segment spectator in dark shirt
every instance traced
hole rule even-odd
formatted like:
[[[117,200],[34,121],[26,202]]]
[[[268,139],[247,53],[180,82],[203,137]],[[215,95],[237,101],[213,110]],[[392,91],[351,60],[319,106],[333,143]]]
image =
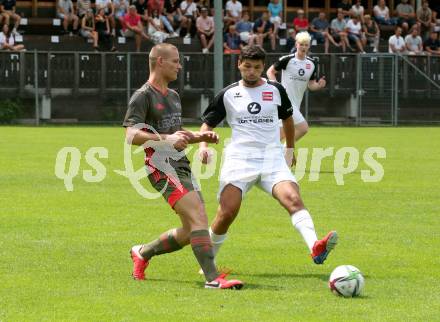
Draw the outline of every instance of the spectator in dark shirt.
[[[254,32],[256,36],[256,43],[262,47],[263,47],[263,43],[265,38],[269,38],[271,43],[271,48],[274,52],[275,48],[276,42],[276,36],[274,32],[274,28],[273,24],[269,21],[269,13],[265,11],[260,18],[257,19],[254,24]]]
[[[434,31],[433,30],[430,34],[430,37],[426,40],[424,44],[425,50],[428,54],[440,56],[440,41],[438,38],[438,33]]]
[[[148,10],[148,6],[146,0],[137,0],[132,3],[135,5],[137,13],[141,18],[142,22],[147,25],[149,20]]]
[[[241,41],[240,35],[237,33],[235,25],[229,25],[228,30],[224,37],[224,53],[227,54],[240,54],[241,49],[243,45]]]
[[[20,24],[21,17],[16,13],[16,0],[4,0],[2,1],[0,0],[0,23],[3,17],[3,23],[8,25],[8,27],[10,23],[10,19],[14,21],[14,26],[12,32],[14,36],[20,35],[19,34],[17,30]]]
[[[343,14],[344,14],[344,17],[347,21],[350,17],[350,11],[352,7],[348,0],[341,0],[337,5],[337,9],[341,9]]]
[[[319,43],[324,43],[325,47],[325,53],[328,53],[329,46],[329,42],[330,42],[337,47],[338,47],[342,46],[338,43],[337,44],[331,35],[330,36],[329,29],[329,23],[324,12],[320,12],[318,17],[317,17],[312,20],[311,27],[311,35],[313,39],[314,39]]]

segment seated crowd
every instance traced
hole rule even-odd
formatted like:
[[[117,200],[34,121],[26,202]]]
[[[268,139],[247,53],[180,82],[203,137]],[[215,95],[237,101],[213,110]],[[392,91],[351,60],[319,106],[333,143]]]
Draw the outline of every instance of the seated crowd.
[[[275,52],[277,42],[281,38],[286,38],[285,46],[288,52],[294,48],[295,36],[299,31],[309,31],[313,40],[312,44],[323,44],[325,53],[330,52],[330,44],[344,52],[350,51],[364,53],[369,45],[373,52],[378,52],[382,28],[394,28],[394,34],[387,40],[390,53],[419,54],[427,53],[440,55],[440,4],[431,8],[427,0],[423,0],[421,7],[416,10],[407,0],[401,0],[392,13],[384,0],[378,0],[371,15],[366,13],[360,0],[341,0],[337,7],[336,17],[329,21],[325,12],[321,12],[309,22],[303,10],[298,10],[292,22],[283,22],[283,9],[282,0],[268,0],[267,9],[251,22],[249,12],[245,10],[239,0],[227,0],[223,14],[224,53],[239,53],[243,45],[255,43],[261,45],[266,41],[271,50]],[[212,0],[101,0],[78,0],[74,3],[70,0],[57,0],[56,15],[61,21],[62,33],[79,36],[89,39],[96,51],[101,50],[112,51],[116,50],[115,37],[119,36],[134,38],[137,52],[141,49],[142,41],[160,43],[174,37],[191,38],[198,36],[203,53],[209,53],[213,47],[215,29],[213,15]],[[17,30],[20,24],[20,16],[16,12],[16,0],[0,0],[0,24],[2,28],[0,35],[0,49],[9,50],[23,50],[23,45],[16,45],[14,40],[19,34]],[[280,36],[287,25],[286,36]]]

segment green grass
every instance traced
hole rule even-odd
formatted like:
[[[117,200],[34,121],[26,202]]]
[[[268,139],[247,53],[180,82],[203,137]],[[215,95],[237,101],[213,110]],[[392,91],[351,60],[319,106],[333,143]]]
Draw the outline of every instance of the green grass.
[[[439,177],[440,128],[314,128],[301,143],[300,147],[357,147],[361,153],[369,146],[383,146],[388,157],[380,162],[386,171],[383,180],[377,183],[363,183],[360,171],[369,168],[362,161],[354,173],[345,176],[345,186],[336,185],[333,170],[333,158],[324,159],[319,182],[309,182],[309,172],[300,183],[303,198],[313,217],[318,234],[322,236],[330,229],[337,229],[341,242],[323,266],[313,264],[299,235],[293,228],[285,211],[271,198],[255,187],[247,196],[240,213],[218,258],[218,264],[233,268],[235,273],[230,276],[244,280],[247,286],[240,292],[205,290],[190,248],[177,253],[154,258],[148,270],[149,281],[137,283],[130,278],[131,266],[128,251],[132,244],[151,241],[160,233],[179,224],[178,219],[162,199],[144,200],[134,190],[128,180],[112,171],[123,169],[123,130],[119,128],[70,127],[48,128],[0,127],[0,321],[80,320],[85,321],[266,321],[308,320],[327,321],[387,320],[428,321],[439,320],[440,304],[440,260]],[[332,269],[341,264],[351,264],[360,268],[366,278],[365,295],[356,299],[337,298],[327,289],[327,280]],[[82,155],[79,175],[73,180],[74,192],[67,192],[62,181],[54,175],[56,153],[64,146],[78,146]],[[82,171],[91,169],[84,157],[86,151],[95,145],[108,148],[109,158],[101,160],[107,170],[107,177],[100,183],[87,183],[82,178]],[[217,183],[215,178],[202,181],[202,188],[210,220],[215,215]],[[137,154],[135,168],[141,168],[142,156]],[[229,135],[229,129],[219,129],[223,138]]]

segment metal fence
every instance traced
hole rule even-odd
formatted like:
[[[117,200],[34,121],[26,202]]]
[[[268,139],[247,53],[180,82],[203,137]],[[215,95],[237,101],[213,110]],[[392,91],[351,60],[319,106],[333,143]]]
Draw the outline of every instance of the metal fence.
[[[303,112],[310,122],[351,124],[355,125],[378,124],[397,125],[406,122],[421,122],[425,123],[440,122],[440,57],[428,56],[401,56],[386,54],[317,54],[312,56],[318,61],[318,76],[326,76],[327,86],[322,92],[307,92],[302,106]],[[52,102],[53,117],[61,118],[74,114],[77,120],[108,121],[120,121],[120,112],[109,113],[105,106],[119,105],[122,112],[132,92],[145,82],[148,74],[148,63],[146,54],[130,53],[29,52],[13,53],[9,52],[0,52],[0,96],[5,97],[19,97],[25,99],[35,99],[37,121],[41,116],[41,105],[48,101]],[[195,100],[202,95],[209,98],[213,96],[214,78],[214,56],[209,54],[193,53],[181,53],[182,69],[178,79],[170,85],[181,94],[183,100]],[[240,79],[237,67],[237,55],[224,55],[224,86]],[[269,54],[265,65],[269,66],[278,59],[280,55]],[[99,113],[92,118],[93,104],[100,105],[99,111],[106,117],[101,117]],[[70,108],[76,111],[69,114],[67,106],[76,102],[78,106]],[[82,110],[87,105],[87,113]],[[190,113],[193,118],[198,116]]]

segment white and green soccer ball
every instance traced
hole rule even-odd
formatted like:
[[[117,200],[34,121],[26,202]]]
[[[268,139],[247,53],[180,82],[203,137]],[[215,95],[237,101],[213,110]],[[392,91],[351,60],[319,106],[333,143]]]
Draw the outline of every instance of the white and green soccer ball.
[[[355,297],[360,295],[364,287],[364,278],[362,274],[359,269],[351,265],[341,265],[334,269],[330,276],[329,281],[329,288],[334,294],[346,297]]]

